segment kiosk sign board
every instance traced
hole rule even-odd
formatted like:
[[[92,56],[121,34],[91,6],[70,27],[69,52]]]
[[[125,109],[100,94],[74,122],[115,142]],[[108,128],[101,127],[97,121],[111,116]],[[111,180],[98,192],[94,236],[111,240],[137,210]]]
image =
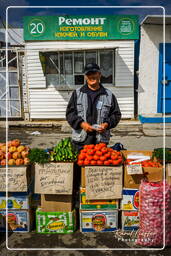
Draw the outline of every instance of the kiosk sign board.
[[[134,15],[103,15],[89,16],[91,15],[75,16],[62,15],[60,16],[24,16],[24,40],[28,40],[32,41],[39,40],[105,40],[139,39],[139,31],[138,16]]]

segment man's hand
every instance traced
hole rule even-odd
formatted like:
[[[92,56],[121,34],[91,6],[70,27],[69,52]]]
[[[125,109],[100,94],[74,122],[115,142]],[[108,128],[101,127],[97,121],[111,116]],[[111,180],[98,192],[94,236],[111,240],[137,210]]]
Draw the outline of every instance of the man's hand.
[[[91,132],[95,130],[90,124],[86,122],[82,122],[80,125],[82,129],[83,129],[87,132]]]
[[[108,123],[103,123],[99,126],[101,127],[97,129],[96,128],[97,132],[102,133],[105,131],[108,126]]]

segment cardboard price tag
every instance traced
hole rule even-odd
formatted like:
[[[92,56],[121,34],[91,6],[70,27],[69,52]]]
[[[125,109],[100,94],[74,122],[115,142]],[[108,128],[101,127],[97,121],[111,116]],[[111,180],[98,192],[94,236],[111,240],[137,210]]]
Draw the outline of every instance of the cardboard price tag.
[[[167,172],[169,177],[171,177],[171,164],[167,164]]]
[[[128,175],[140,174],[144,174],[143,173],[142,165],[141,164],[137,164],[135,165],[127,165],[127,171]]]

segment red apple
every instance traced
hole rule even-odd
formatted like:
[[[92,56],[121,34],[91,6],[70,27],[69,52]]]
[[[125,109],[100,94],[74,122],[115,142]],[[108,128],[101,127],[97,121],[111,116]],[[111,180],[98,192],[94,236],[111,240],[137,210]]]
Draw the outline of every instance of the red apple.
[[[8,165],[15,165],[16,163],[14,159],[10,159],[8,162]]]
[[[17,146],[17,151],[21,153],[21,152],[25,150],[25,146],[21,145],[18,147]]]
[[[29,152],[24,150],[24,151],[21,152],[21,154],[22,158],[26,158],[28,156]]]
[[[12,158],[12,156],[10,152],[9,152],[6,154],[5,155],[6,160],[8,157],[8,160]]]
[[[18,152],[14,152],[12,155],[13,160],[14,159],[21,158],[21,154]]]
[[[17,150],[18,149],[14,146],[13,146],[9,148],[9,152],[12,153],[16,152]]]
[[[4,159],[2,160],[1,160],[0,164],[4,166],[6,165],[6,160]]]
[[[18,147],[20,144],[20,140],[16,139],[11,141],[12,146]]]
[[[5,157],[5,152],[4,154],[1,150],[0,153],[0,160],[3,160]]]
[[[30,161],[29,158],[24,158],[24,163],[25,165],[29,164]]]
[[[24,164],[24,160],[20,158],[19,158],[17,159],[16,160],[16,165],[23,165]]]
[[[12,146],[12,142],[10,141],[9,140],[7,144],[9,148],[10,147]]]
[[[6,152],[6,145],[5,145],[1,147],[1,149],[5,154]]]

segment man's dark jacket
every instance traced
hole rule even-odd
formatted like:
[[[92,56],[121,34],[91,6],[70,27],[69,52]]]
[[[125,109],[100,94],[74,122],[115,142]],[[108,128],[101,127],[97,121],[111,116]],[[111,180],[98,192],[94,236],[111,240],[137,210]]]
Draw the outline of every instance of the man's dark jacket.
[[[82,93],[87,93],[88,99],[88,108],[86,117],[87,119],[86,121],[91,125],[96,124],[97,122],[97,111],[96,106],[99,99],[100,95],[108,93],[106,91],[102,84],[100,84],[100,89],[98,89],[94,96],[94,90],[92,96],[92,90],[88,88],[90,87],[86,84],[81,88]],[[85,122],[82,118],[77,115],[77,96],[76,91],[74,91],[69,101],[66,111],[66,119],[72,128],[76,130],[81,128],[80,127],[81,122]],[[119,108],[118,103],[114,95],[112,95],[112,103],[110,111],[108,118],[105,119],[104,122],[107,122],[109,125],[107,129],[110,129],[115,127],[119,122],[121,118],[121,113]]]

